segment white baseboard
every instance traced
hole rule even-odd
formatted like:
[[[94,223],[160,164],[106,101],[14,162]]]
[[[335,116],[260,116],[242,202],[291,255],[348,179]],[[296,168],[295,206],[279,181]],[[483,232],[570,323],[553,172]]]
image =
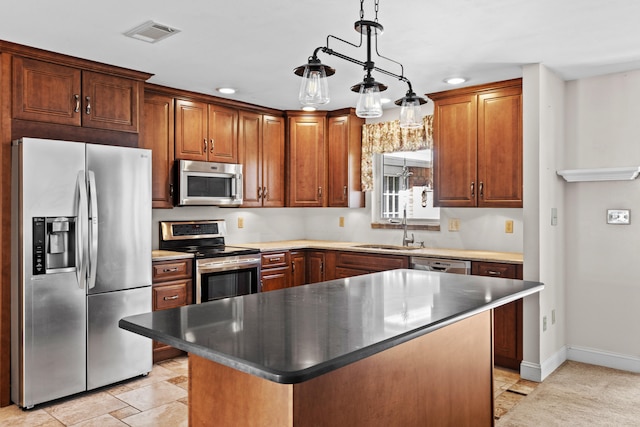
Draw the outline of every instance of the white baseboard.
[[[567,359],[575,361],[627,371],[636,373],[640,373],[640,357],[621,354],[590,348],[575,346],[568,346]]]
[[[574,346],[564,346],[557,352],[547,359],[541,364],[524,361],[521,362],[520,369],[520,374],[521,378],[536,382],[541,382],[565,361],[569,360],[621,370],[627,371],[635,373],[640,373],[640,357],[626,355],[614,353],[596,349]]]
[[[563,346],[560,350],[547,359],[541,364],[528,362],[523,360],[520,367],[520,374],[521,378],[536,382],[541,382],[563,363],[567,360],[567,348]]]

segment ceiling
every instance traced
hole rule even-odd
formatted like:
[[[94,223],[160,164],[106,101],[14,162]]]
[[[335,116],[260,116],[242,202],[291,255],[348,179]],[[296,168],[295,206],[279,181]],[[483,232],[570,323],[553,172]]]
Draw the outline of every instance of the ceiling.
[[[354,0],[281,0],[274,2],[251,0],[201,0],[175,1],[159,0],[57,1],[21,0],[3,8],[0,17],[0,39],[155,74],[149,81],[157,84],[220,96],[278,109],[300,109],[297,97],[300,80],[291,70],[305,63],[315,48],[324,45],[329,34],[357,44],[360,38],[353,25],[359,18],[360,1]],[[640,68],[640,2],[628,0],[413,0],[380,1],[378,19],[385,29],[378,42],[379,53],[402,63],[416,93],[420,95],[453,88],[442,81],[446,77],[463,76],[469,79],[463,86],[520,77],[524,64],[541,63],[568,80]],[[348,89],[363,79],[361,67],[338,58],[320,53],[321,62],[336,68],[336,74],[329,79],[331,101],[325,108],[331,110],[355,105],[358,96]],[[126,37],[122,34],[149,20],[179,29],[178,34],[154,44]],[[384,95],[394,100],[404,96],[407,84],[375,72],[375,79],[389,86]],[[331,39],[330,48],[359,60],[365,60],[367,51]],[[398,64],[374,57],[375,65],[397,74],[401,72]],[[365,19],[374,20],[373,0],[364,0]],[[225,86],[238,88],[235,95],[220,95],[214,89]]]

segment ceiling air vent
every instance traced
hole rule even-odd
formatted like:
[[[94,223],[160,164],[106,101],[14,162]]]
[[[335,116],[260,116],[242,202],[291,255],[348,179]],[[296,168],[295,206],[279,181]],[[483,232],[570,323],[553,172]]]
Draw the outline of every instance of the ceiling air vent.
[[[126,36],[151,43],[155,43],[172,35],[177,34],[180,30],[161,24],[152,21],[148,21],[143,24],[125,33]]]

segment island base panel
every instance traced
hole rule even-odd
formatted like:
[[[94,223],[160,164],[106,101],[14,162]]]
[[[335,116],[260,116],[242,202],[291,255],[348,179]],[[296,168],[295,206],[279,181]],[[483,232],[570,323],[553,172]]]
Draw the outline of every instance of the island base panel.
[[[189,421],[191,426],[215,425],[220,426],[324,426],[339,427],[400,425],[405,426],[493,426],[492,316],[490,311],[486,311],[320,376],[298,384],[280,384],[241,372],[197,356],[190,355]]]

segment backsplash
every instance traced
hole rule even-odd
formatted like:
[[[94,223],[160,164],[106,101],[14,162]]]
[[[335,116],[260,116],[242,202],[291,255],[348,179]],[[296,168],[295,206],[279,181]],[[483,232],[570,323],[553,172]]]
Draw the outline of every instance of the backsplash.
[[[371,229],[371,209],[325,208],[258,208],[254,209],[207,207],[179,207],[172,209],[153,209],[153,248],[158,249],[158,239],[159,221],[181,220],[226,219],[228,233],[226,241],[230,244],[304,239],[396,244],[402,244],[402,230]],[[409,233],[414,233],[416,242],[424,241],[426,247],[478,250],[487,250],[503,252],[523,252],[523,209],[452,208],[441,208],[441,232],[410,230]],[[450,218],[460,219],[460,229],[456,232],[448,232],[448,222]],[[513,220],[513,233],[504,233],[506,220]],[[344,217],[344,227],[339,226],[339,217]],[[243,228],[238,228],[238,218],[242,218]],[[367,206],[371,205],[368,193]]]

